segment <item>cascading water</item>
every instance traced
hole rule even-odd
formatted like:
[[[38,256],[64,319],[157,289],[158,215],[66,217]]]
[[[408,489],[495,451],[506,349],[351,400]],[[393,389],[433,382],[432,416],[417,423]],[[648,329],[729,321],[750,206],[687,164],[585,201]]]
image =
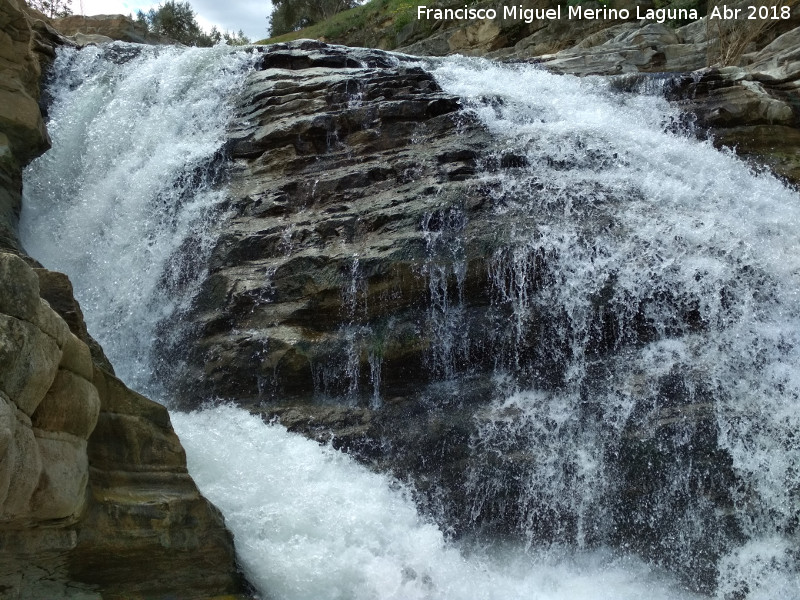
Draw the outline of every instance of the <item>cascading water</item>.
[[[505,248],[494,256],[490,266],[498,312],[511,315],[507,326],[497,329],[504,352],[499,371],[515,373],[514,383],[481,421],[475,444],[486,451],[511,456],[523,446],[535,449],[534,456],[521,468],[504,470],[524,479],[517,501],[522,531],[531,532],[551,515],[572,515],[566,536],[583,545],[588,537],[609,541],[618,533],[605,528],[625,522],[653,555],[696,578],[718,558],[722,567],[716,582],[718,597],[800,598],[797,541],[800,379],[792,371],[800,358],[798,233],[800,198],[770,176],[754,174],[733,158],[686,137],[661,133],[681,118],[658,98],[612,93],[607,82],[555,77],[526,67],[499,68],[488,63],[451,60],[435,70],[444,90],[459,94],[501,142],[503,154],[521,157],[523,175],[485,175],[495,184],[497,209],[513,214],[516,226]],[[639,506],[612,501],[645,479],[633,473],[641,464],[618,465],[631,437],[645,442],[629,461],[646,462],[665,479],[656,496],[638,495]],[[496,478],[480,478],[472,491],[479,512],[485,485],[496,486]],[[729,493],[729,514],[723,514],[712,496]],[[657,541],[647,540],[656,525],[673,522]],[[614,516],[612,512],[631,511],[633,518]],[[520,369],[520,353],[532,356]],[[670,455],[671,464],[652,465]]]
[[[234,407],[222,406],[199,413],[173,415],[173,422],[187,451],[191,473],[206,496],[223,510],[227,523],[236,537],[237,551],[250,580],[270,598],[329,600],[397,599],[486,600],[532,599],[541,600],[700,600],[695,596],[681,590],[663,573],[653,570],[635,558],[617,556],[607,551],[576,553],[564,548],[544,553],[525,553],[514,545],[487,553],[476,547],[465,555],[446,541],[439,529],[418,514],[407,492],[385,476],[371,473],[342,454],[286,432],[281,426],[266,426],[260,418]]]
[[[467,343],[462,312],[464,279],[466,266],[462,239],[465,217],[462,210],[453,209],[442,213],[424,215],[422,226],[428,256],[422,272],[427,277],[430,300],[428,329],[432,332],[433,342],[431,352],[432,370],[439,376],[449,380],[456,374],[459,365],[464,363],[467,357]],[[450,279],[455,279],[455,290],[450,289]],[[434,227],[432,221],[436,222]]]
[[[222,147],[232,108],[224,102],[242,81],[252,56],[220,46],[209,51],[116,44],[105,47],[60,50],[47,87],[52,98],[48,126],[53,142],[52,149],[27,169],[25,198],[20,230],[22,241],[46,265],[70,274],[84,311],[89,331],[103,342],[103,348],[123,379],[135,388],[150,389],[154,385],[152,341],[159,326],[181,312],[180,300],[189,300],[214,238],[209,229],[219,216],[225,195],[218,187],[223,167]]]
[[[370,473],[346,457],[228,406],[172,416],[199,486],[225,513],[247,576],[266,596],[280,598],[591,599],[696,598],[657,569],[610,547],[625,546],[685,573],[719,564],[715,595],[722,600],[799,598],[797,520],[800,484],[800,383],[793,367],[800,363],[798,195],[768,175],[756,175],[735,159],[697,141],[663,131],[679,116],[659,98],[616,93],[607,81],[554,76],[536,69],[449,58],[430,67],[445,90],[458,95],[497,139],[497,159],[515,167],[482,175],[499,213],[512,215],[503,246],[487,262],[494,321],[485,331],[495,355],[496,396],[476,415],[472,449],[482,467],[471,471],[464,486],[475,521],[498,515],[515,523],[519,536],[501,542],[480,537],[460,548],[415,509],[409,492],[386,476]],[[232,49],[157,49],[118,45],[60,52],[50,87],[52,149],[28,169],[21,230],[26,248],[47,266],[70,274],[91,331],[128,383],[158,398],[151,347],[156,336],[168,336],[194,292],[223,203],[221,151],[233,96],[253,59]],[[454,208],[421,223],[430,258],[423,267],[430,296],[429,327],[441,334],[432,349],[431,370],[452,379],[470,358],[461,299],[463,214]],[[360,350],[361,264],[356,256],[342,290],[354,353]],[[352,396],[359,378],[357,361],[345,360],[345,372],[333,374]],[[648,469],[663,479],[656,495],[640,488]],[[375,353],[372,379],[380,381],[381,358]]]

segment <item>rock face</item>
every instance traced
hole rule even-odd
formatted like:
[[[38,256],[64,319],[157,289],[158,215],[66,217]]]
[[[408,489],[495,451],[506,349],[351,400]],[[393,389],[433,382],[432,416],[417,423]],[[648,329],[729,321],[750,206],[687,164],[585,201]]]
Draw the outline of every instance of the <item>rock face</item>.
[[[265,47],[259,69],[249,77],[231,134],[230,218],[221,224],[220,238],[210,260],[208,277],[187,320],[193,324],[177,347],[162,347],[165,380],[173,376],[174,395],[185,408],[208,398],[232,400],[300,432],[349,451],[370,465],[412,480],[422,502],[458,533],[475,526],[504,533],[526,531],[542,539],[568,539],[580,526],[570,511],[524,502],[526,474],[543,459],[525,444],[525,416],[512,407],[498,415],[488,407],[491,398],[504,394],[502,373],[536,389],[557,390],[566,386],[572,350],[564,340],[565,314],[557,307],[539,306],[524,336],[515,335],[515,295],[547,289],[558,277],[547,268],[553,256],[512,244],[505,235],[523,221],[558,229],[558,215],[528,214],[502,186],[528,166],[526,157],[500,146],[478,122],[459,111],[459,100],[447,94],[409,57],[302,41]],[[690,561],[664,532],[686,506],[667,506],[645,532],[641,519],[668,491],[669,480],[639,467],[654,456],[666,464],[694,461],[693,482],[715,499],[714,526],[724,540],[738,535],[730,520],[730,463],[716,449],[708,404],[684,397],[667,375],[656,385],[680,405],[660,412],[645,407],[652,399],[642,397],[644,417],[611,446],[619,455],[621,493],[614,508],[614,541],[682,570],[698,588],[713,586],[715,555],[705,546]],[[586,353],[600,366],[625,335],[607,322],[604,290],[593,300]],[[633,309],[631,337],[647,341],[657,334],[647,323],[647,300]],[[613,221],[613,201],[587,220],[585,236]],[[509,435],[502,452],[479,442],[480,429]],[[676,456],[681,439],[694,439],[692,457]],[[692,332],[699,326],[687,310],[679,327]],[[592,401],[586,400],[580,419],[596,419]],[[589,528],[584,534],[590,544],[607,534]],[[586,164],[602,170],[603,156],[588,156]],[[550,159],[554,169],[570,169],[569,159]],[[174,372],[175,356],[184,356],[189,347],[183,371]],[[483,98],[486,110],[497,108],[497,99]]]
[[[0,598],[17,599],[152,597],[208,598],[242,593],[245,588],[236,568],[232,540],[218,511],[202,497],[187,472],[185,454],[171,426],[166,409],[127,389],[114,375],[100,347],[90,338],[68,279],[60,273],[31,268],[15,233],[20,206],[23,167],[50,145],[38,105],[41,66],[54,56],[53,43],[63,43],[62,37],[17,0],[0,0],[0,550]]]
[[[21,169],[31,160],[49,147],[49,141],[38,105],[38,85],[41,69],[37,55],[34,51],[34,38],[20,0],[3,0],[0,4],[0,249],[20,251],[15,231],[21,205]]]
[[[173,377],[173,396],[186,408],[206,397],[229,399],[270,416],[278,415],[290,429],[328,440],[376,466],[415,479],[419,490],[448,489],[457,512],[465,509],[456,481],[463,476],[475,406],[485,401],[492,356],[490,344],[462,346],[468,329],[479,340],[487,316],[486,259],[500,245],[488,187],[477,180],[477,164],[491,142],[487,131],[459,112],[459,99],[444,93],[413,58],[304,41],[265,47],[259,69],[249,77],[229,144],[233,162],[230,187],[232,217],[225,222],[187,333],[192,342],[184,371]],[[478,374],[457,389],[436,382],[473,367]],[[447,310],[458,303],[463,299],[462,331],[452,331]],[[500,171],[516,168],[522,159],[510,155],[499,158],[488,167]],[[165,356],[183,355],[184,343],[177,348],[161,348]],[[425,463],[432,454],[442,459]],[[465,515],[449,518],[455,524]]]
[[[66,315],[74,323],[79,322],[79,309],[73,298],[61,295],[69,287],[53,285],[64,277],[42,269],[34,271],[19,256],[0,252],[0,548],[0,592],[3,598],[37,598],[72,597],[93,598],[138,595],[145,597],[175,593],[187,598],[205,598],[243,590],[234,563],[232,541],[218,512],[200,494],[186,471],[185,455],[171,426],[166,409],[127,389],[117,378],[93,364],[90,348],[77,336],[85,334],[85,325],[71,329],[40,295],[40,285],[63,306],[73,305],[78,310]]]
[[[0,273],[4,285],[0,299],[3,338],[1,346],[3,370],[0,376],[3,428],[2,521],[9,527],[55,519],[74,521],[83,509],[88,470],[86,458],[86,442],[96,423],[100,401],[91,383],[93,370],[88,348],[73,336],[66,325],[39,296],[37,276],[19,257],[4,253],[0,258]]]
[[[69,559],[69,575],[73,580],[98,586],[104,595],[140,594],[144,597],[161,596],[171,593],[184,597],[203,598],[242,592],[243,584],[236,572],[232,541],[219,512],[202,497],[186,469],[186,457],[164,407],[127,389],[122,382],[99,368],[95,368],[93,383],[99,392],[100,410],[97,424],[89,440],[88,459],[90,470],[88,490],[89,506],[77,529],[77,544]]]
[[[443,94],[430,76],[417,66],[378,52],[345,51],[313,42],[267,47],[260,70],[252,76],[242,101],[241,120],[231,134],[230,149],[235,162],[232,191],[235,216],[226,227],[212,260],[212,273],[197,303],[201,342],[193,348],[189,380],[202,380],[202,393],[258,401],[266,394],[276,397],[352,393],[354,398],[375,385],[392,395],[409,381],[427,377],[424,365],[432,340],[420,340],[418,322],[427,320],[427,304],[418,302],[426,290],[425,261],[433,260],[438,236],[451,234],[463,225],[450,210],[454,204],[469,211],[481,206],[486,196],[474,182],[475,160],[486,133],[461,118],[457,98]],[[354,362],[349,371],[334,363],[345,354]],[[381,380],[369,365],[379,358],[384,366]],[[483,233],[491,239],[491,223],[474,223]],[[190,403],[194,391],[179,392]]]
[[[707,43],[703,40],[697,43],[692,35],[698,26],[694,24],[676,30],[663,24],[655,23],[643,24],[628,22],[611,26],[585,38],[574,46],[554,54],[536,55],[536,59],[551,71],[581,75],[607,75],[644,72],[676,72],[689,71],[704,67],[707,63]],[[537,46],[530,48],[518,43],[514,53],[531,56]]]

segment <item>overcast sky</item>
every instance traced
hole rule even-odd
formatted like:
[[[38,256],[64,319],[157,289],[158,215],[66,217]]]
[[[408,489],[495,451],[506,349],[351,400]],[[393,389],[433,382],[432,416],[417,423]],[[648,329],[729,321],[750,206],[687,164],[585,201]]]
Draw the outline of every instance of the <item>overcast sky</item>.
[[[267,24],[266,17],[272,6],[270,0],[197,0],[188,0],[197,15],[197,22],[208,32],[213,24],[222,30],[237,32],[241,29],[251,40],[255,41],[267,37]],[[92,15],[99,14],[135,14],[138,10],[147,11],[158,6],[159,1],[141,0],[72,0],[72,9],[74,14]]]

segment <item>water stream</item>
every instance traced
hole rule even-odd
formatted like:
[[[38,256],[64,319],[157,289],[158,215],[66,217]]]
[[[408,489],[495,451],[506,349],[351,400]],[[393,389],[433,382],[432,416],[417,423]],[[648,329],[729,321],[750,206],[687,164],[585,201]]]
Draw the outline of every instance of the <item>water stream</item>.
[[[493,307],[506,317],[486,330],[496,353],[497,396],[476,419],[474,451],[498,457],[496,474],[472,473],[467,486],[475,515],[494,510],[498,488],[515,479],[518,537],[452,542],[429,516],[418,512],[406,487],[335,452],[227,405],[173,417],[197,484],[227,517],[242,565],[264,597],[292,599],[671,599],[699,598],[674,578],[631,553],[613,549],[623,475],[613,461],[632,439],[653,441],[644,464],[670,451],[680,459],[662,468],[663,486],[631,518],[645,538],[655,520],[674,522],[665,539],[654,542],[667,564],[702,569],[689,558],[710,547],[721,566],[714,593],[719,600],[798,600],[800,593],[797,517],[800,500],[800,238],[800,197],[794,190],[687,135],[671,132],[680,115],[656,95],[621,94],[605,80],[556,76],[531,68],[454,57],[429,67],[445,90],[457,95],[497,138],[497,160],[513,155],[520,167],[480,176],[494,191],[495,211],[514,215],[506,244],[488,261]],[[241,87],[253,57],[230,49],[156,49],[117,44],[103,49],[61,50],[50,86],[49,128],[54,147],[27,170],[21,232],[26,249],[49,268],[69,273],[90,328],[127,384],[168,404],[154,375],[153,338],[172,335],[202,273],[224,202],[222,149],[236,91]],[[424,231],[432,257],[424,267],[431,297],[429,326],[442,334],[430,360],[438,375],[455,377],[466,353],[459,298],[449,298],[442,278],[460,273],[462,214],[451,214],[453,240]],[[724,491],[735,514],[723,514],[708,497],[725,483],[714,471],[698,477],[691,448],[699,427],[713,432],[714,451],[727,457],[725,474],[737,483]],[[570,517],[545,546],[537,542],[538,526],[548,511]],[[358,258],[354,256],[349,306],[360,302]],[[342,315],[356,344],[359,330],[354,315]],[[537,459],[504,469],[523,450]],[[445,266],[434,261],[434,251],[453,257]],[[358,382],[350,364],[343,380]],[[371,376],[380,380],[380,361]]]

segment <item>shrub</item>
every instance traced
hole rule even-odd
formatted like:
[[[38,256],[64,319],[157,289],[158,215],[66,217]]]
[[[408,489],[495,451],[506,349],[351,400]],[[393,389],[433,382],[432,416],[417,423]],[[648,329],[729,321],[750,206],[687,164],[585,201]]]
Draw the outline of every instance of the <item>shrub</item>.
[[[325,20],[343,11],[358,6],[357,0],[272,0],[274,10],[271,16],[270,27],[270,33],[273,37],[301,29]]]
[[[44,14],[48,17],[53,18],[60,18],[68,16],[72,14],[72,10],[70,4],[70,0],[28,0],[28,5]]]

